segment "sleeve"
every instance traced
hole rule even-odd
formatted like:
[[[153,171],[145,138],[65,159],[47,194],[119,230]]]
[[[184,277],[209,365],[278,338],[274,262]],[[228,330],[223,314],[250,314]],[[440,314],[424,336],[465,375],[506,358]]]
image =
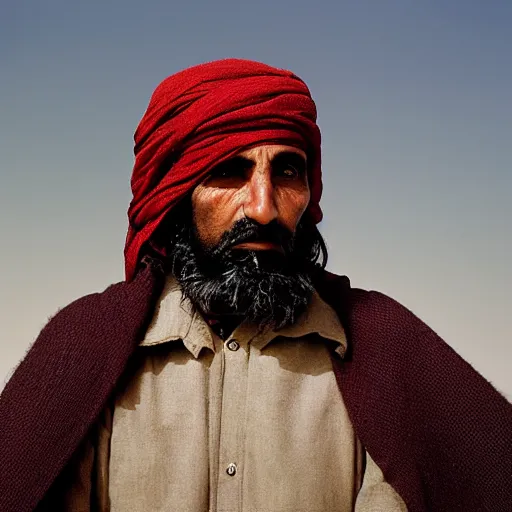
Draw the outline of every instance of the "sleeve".
[[[407,507],[401,498],[391,485],[385,481],[383,473],[366,451],[366,465],[361,488],[357,496],[355,506],[355,512],[407,512]]]

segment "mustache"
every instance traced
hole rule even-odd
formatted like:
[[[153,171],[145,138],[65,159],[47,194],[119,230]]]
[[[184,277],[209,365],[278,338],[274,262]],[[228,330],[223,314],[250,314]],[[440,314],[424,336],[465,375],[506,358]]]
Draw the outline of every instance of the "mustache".
[[[248,218],[244,218],[237,221],[230,230],[225,232],[217,245],[212,252],[212,256],[221,256],[238,244],[252,242],[269,242],[281,246],[287,254],[293,249],[293,233],[275,220],[268,224],[262,225]]]

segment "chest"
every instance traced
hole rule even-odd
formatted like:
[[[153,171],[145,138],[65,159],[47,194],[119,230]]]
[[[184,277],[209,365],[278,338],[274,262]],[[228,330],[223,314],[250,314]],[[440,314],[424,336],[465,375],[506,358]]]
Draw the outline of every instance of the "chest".
[[[334,376],[328,348],[320,340],[306,337],[302,339],[280,338],[264,348],[231,339],[220,343],[214,352],[204,351],[196,358],[181,344],[144,348],[140,368],[127,389],[118,395],[114,409],[111,439],[108,486],[112,510],[184,510],[227,512],[280,511],[309,512],[352,510],[361,479],[362,451],[354,433]]]

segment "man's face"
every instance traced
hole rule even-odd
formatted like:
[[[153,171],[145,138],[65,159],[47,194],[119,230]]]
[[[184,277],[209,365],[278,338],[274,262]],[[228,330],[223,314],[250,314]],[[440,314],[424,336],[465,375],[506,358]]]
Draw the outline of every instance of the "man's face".
[[[262,145],[245,151],[214,169],[209,177],[195,188],[192,194],[192,207],[193,219],[196,235],[205,249],[214,248],[221,240],[223,235],[227,232],[241,219],[247,218],[262,226],[277,224],[293,234],[310,200],[310,193],[308,184],[306,154],[301,150],[290,146],[278,145]],[[244,249],[256,251],[270,250],[282,252],[283,248],[277,242],[263,239],[235,245],[233,249]]]
[[[305,152],[289,146],[263,145],[240,153],[235,157],[213,169],[211,175],[192,192],[189,214],[185,209],[174,217],[174,226],[167,232],[172,271],[180,283],[184,293],[204,314],[244,319],[263,325],[271,325],[278,328],[293,323],[308,305],[313,289],[311,273],[319,254],[319,233],[309,229],[303,216],[310,199]]]

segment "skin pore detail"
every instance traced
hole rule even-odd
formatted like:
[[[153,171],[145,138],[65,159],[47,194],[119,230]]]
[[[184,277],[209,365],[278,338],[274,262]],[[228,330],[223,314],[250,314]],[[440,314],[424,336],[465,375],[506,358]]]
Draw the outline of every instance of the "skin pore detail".
[[[295,147],[269,144],[249,149],[214,168],[210,176],[197,186],[191,196],[193,220],[198,238],[206,248],[215,246],[239,219],[248,218],[263,226],[276,222],[293,234],[309,202],[310,196],[307,174],[307,162],[305,152]],[[275,244],[264,240],[260,240],[241,244],[238,248],[256,250],[283,250]]]

